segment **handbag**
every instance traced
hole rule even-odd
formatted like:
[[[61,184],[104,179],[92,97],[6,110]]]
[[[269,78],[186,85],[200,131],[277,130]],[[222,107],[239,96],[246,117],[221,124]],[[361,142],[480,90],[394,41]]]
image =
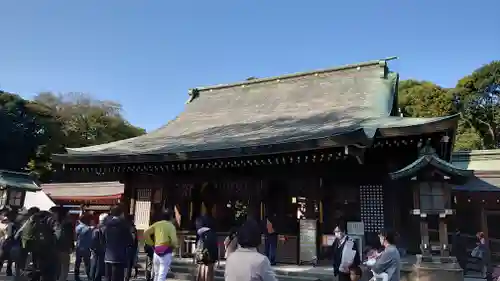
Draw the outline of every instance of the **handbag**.
[[[483,251],[479,248],[481,247],[477,246],[472,250],[471,255],[471,256],[477,258],[482,259],[483,257]]]

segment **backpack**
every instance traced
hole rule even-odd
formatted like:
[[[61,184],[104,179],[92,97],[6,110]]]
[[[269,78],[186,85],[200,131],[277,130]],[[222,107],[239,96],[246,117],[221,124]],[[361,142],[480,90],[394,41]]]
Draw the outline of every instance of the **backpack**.
[[[194,257],[197,264],[208,264],[213,263],[216,261],[216,257],[215,259],[210,252],[209,246],[211,238],[210,235],[211,230],[208,230],[201,234],[197,244]]]
[[[23,243],[33,245],[37,245],[34,247],[39,248],[46,249],[46,247],[54,247],[56,244],[56,239],[53,228],[49,221],[48,215],[43,212],[41,212],[32,216],[26,223],[26,225],[22,231],[22,239]]]

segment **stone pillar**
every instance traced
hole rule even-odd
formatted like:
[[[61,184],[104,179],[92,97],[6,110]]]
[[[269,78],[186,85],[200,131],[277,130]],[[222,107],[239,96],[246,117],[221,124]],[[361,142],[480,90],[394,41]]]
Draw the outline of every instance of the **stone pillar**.
[[[421,241],[420,248],[424,256],[430,256],[431,254],[431,249],[429,233],[428,228],[427,214],[425,213],[421,213],[419,209],[415,210],[416,214],[419,215],[420,221],[420,229]]]
[[[440,252],[442,257],[448,257],[450,254],[447,227],[447,214],[448,213],[444,212],[440,214],[439,215],[439,237],[441,249]]]

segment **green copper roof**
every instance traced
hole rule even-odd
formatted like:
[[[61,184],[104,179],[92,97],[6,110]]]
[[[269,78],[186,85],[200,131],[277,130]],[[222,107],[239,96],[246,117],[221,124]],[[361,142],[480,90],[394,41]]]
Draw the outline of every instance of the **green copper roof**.
[[[425,145],[422,149],[420,153],[420,157],[416,160],[407,166],[397,171],[393,172],[389,174],[391,179],[395,180],[405,178],[410,178],[416,176],[418,172],[427,167],[432,167],[440,171],[444,174],[451,177],[456,177],[464,179],[474,176],[472,170],[461,169],[446,161],[442,159],[436,154],[434,149],[429,145]]]
[[[26,191],[37,191],[42,190],[29,174],[16,172],[6,171],[0,171],[0,189],[18,189]]]
[[[387,59],[383,59],[328,69],[319,70],[194,89],[190,90],[189,99],[184,111],[162,128],[138,137],[106,144],[80,148],[67,148],[67,155],[54,155],[54,161],[72,164],[148,162],[162,162],[235,157],[262,154],[279,153],[320,148],[325,148],[325,142],[330,146],[342,146],[352,144],[360,144],[369,145],[375,137],[421,134],[452,129],[456,126],[456,117],[432,118],[403,118],[396,115],[395,105],[399,75],[388,70]]]

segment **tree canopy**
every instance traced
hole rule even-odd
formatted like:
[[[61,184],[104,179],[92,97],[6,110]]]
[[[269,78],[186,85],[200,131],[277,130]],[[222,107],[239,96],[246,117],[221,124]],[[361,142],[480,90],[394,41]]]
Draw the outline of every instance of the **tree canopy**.
[[[399,106],[404,116],[415,117],[435,117],[460,113],[460,118],[455,147],[456,150],[491,149],[500,148],[500,61],[494,61],[481,67],[459,80],[455,88],[446,89],[428,81],[405,80],[399,83]]]
[[[132,125],[123,118],[121,105],[115,102],[98,100],[93,98],[89,95],[77,93],[62,94],[42,93],[35,97],[34,101],[26,100],[15,94],[0,92],[0,125],[3,132],[0,137],[0,150],[3,156],[0,162],[0,169],[17,170],[29,170],[38,174],[42,180],[50,178],[52,170],[51,155],[55,153],[63,153],[65,147],[80,147],[100,144],[133,137],[144,134],[145,130]]]

